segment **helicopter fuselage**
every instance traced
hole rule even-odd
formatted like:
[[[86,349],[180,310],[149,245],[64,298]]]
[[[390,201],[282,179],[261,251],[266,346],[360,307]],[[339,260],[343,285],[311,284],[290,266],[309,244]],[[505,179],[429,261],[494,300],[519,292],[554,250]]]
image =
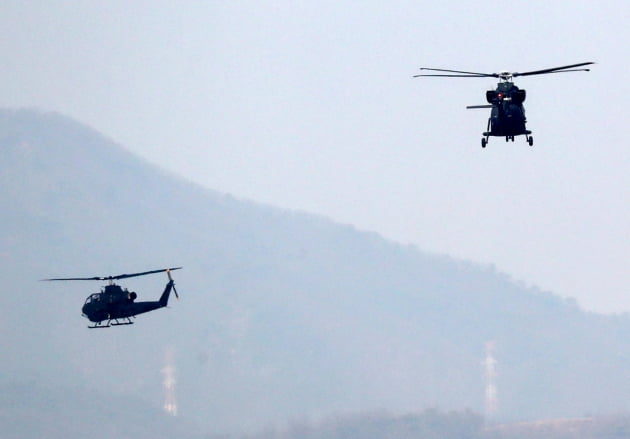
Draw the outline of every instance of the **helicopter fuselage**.
[[[492,106],[489,122],[489,128],[488,133],[483,135],[498,136],[505,136],[509,137],[514,136],[531,134],[525,127],[526,122],[525,111],[523,104],[526,96],[525,90],[521,90],[511,82],[500,82],[496,90],[490,90],[486,92],[486,99]]]
[[[131,292],[115,284],[108,285],[103,288],[101,292],[90,295],[86,300],[82,308],[83,317],[84,316],[97,325],[104,321],[108,322],[119,319],[128,319],[130,324],[129,318],[144,313],[167,306],[170,293],[174,283],[171,279],[167,284],[163,293],[158,301],[149,301],[135,302],[137,295],[135,292]]]
[[[514,136],[525,135],[526,140],[531,147],[533,144],[533,138],[531,135],[531,131],[526,129],[526,124],[525,109],[523,103],[526,97],[526,90],[520,89],[508,79],[504,79],[497,86],[496,90],[488,90],[486,93],[486,99],[489,105],[481,105],[467,106],[468,109],[490,108],[491,112],[488,120],[487,129],[484,133],[481,142],[482,147],[486,146],[490,136],[505,137],[506,141],[514,141]]]

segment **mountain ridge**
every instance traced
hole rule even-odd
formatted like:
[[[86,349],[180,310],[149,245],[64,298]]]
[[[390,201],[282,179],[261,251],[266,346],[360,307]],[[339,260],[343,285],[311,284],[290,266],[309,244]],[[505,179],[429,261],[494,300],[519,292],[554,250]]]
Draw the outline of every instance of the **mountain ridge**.
[[[485,383],[481,364],[486,341],[495,340],[501,418],[511,420],[628,410],[630,351],[624,341],[630,322],[627,315],[607,316],[584,312],[572,301],[519,283],[489,267],[426,252],[311,214],[269,207],[204,188],[155,168],[91,129],[60,115],[26,110],[0,110],[0,145],[6,158],[0,165],[2,216],[0,261],[5,269],[8,294],[0,297],[0,343],[7,348],[7,381],[37,377],[43,383],[92,385],[99,392],[126,392],[155,404],[163,397],[160,376],[166,348],[176,351],[180,411],[185,418],[226,431],[253,431],[269,422],[283,422],[294,417],[383,408],[402,413],[432,407],[483,411]],[[46,277],[108,275],[173,266],[185,266],[175,277],[182,298],[168,309],[139,317],[133,327],[95,334],[84,328],[86,321],[79,318],[81,301],[98,286],[74,283],[55,286],[33,282]],[[154,297],[166,281],[160,277],[128,280],[141,299]]]

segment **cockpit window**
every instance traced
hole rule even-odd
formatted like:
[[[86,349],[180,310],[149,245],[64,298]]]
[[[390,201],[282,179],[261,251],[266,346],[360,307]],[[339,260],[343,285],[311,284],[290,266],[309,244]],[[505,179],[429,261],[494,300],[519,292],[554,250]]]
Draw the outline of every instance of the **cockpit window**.
[[[86,304],[100,301],[100,294],[98,293],[97,293],[90,295],[86,300]]]

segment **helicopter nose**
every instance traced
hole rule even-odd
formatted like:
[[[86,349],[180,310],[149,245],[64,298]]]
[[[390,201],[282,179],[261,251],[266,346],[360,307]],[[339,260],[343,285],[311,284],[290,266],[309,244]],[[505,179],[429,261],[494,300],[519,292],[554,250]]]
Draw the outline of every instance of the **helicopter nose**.
[[[81,310],[82,312],[82,316],[88,318],[89,312],[89,306],[87,304],[83,305],[83,306]]]

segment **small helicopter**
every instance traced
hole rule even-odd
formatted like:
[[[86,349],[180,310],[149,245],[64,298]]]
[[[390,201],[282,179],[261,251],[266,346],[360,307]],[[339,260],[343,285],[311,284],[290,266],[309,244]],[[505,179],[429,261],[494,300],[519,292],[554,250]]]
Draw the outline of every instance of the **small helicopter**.
[[[530,131],[525,128],[526,120],[523,103],[526,97],[526,91],[517,87],[512,80],[516,77],[555,73],[585,71],[591,71],[587,68],[577,68],[595,63],[586,62],[576,64],[525,72],[511,72],[503,71],[499,73],[483,73],[431,68],[420,68],[424,70],[445,73],[435,74],[418,74],[413,77],[453,77],[474,78],[493,77],[501,79],[495,90],[487,90],[486,95],[487,105],[475,105],[465,107],[469,109],[491,108],[491,114],[488,120],[487,131],[483,133],[481,143],[482,149],[486,147],[490,136],[505,137],[506,142],[510,140],[514,142],[514,136],[525,135],[528,145],[533,146],[533,138]]]
[[[133,324],[131,317],[167,306],[171,290],[175,293],[176,298],[180,299],[170,272],[183,267],[176,267],[130,274],[123,274],[115,276],[79,278],[62,278],[42,279],[46,281],[102,280],[108,280],[109,284],[103,287],[99,293],[91,294],[86,300],[82,308],[82,315],[95,324],[87,328],[106,328],[113,326]],[[136,292],[131,292],[114,283],[115,280],[147,275],[166,271],[169,280],[159,300],[152,301],[134,302],[137,297]]]

